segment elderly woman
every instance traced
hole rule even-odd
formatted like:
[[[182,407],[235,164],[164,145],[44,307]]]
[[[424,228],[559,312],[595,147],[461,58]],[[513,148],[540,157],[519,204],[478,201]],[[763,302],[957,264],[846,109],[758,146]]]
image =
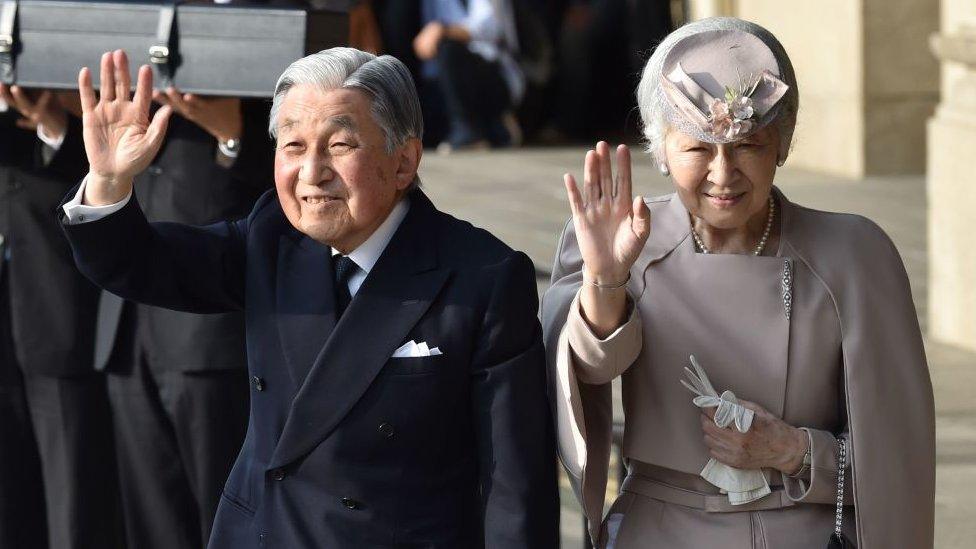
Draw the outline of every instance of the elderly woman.
[[[570,174],[565,177],[573,217],[562,235],[542,313],[555,388],[561,457],[578,492],[593,540],[602,548],[811,548],[856,546],[868,549],[932,547],[933,539],[934,461],[933,397],[906,271],[891,241],[873,222],[855,215],[820,212],[791,203],[773,182],[788,154],[798,107],[797,82],[784,48],[766,29],[739,19],[721,18],[690,23],[667,36],[647,64],[637,91],[646,140],[661,172],[671,177],[677,192],[660,198],[631,200],[630,157],[624,145],[616,150],[617,178],[612,177],[610,148],[602,142],[586,155],[582,191]],[[625,419],[622,451],[628,474],[606,519],[602,520],[612,433],[611,380],[621,376]]]

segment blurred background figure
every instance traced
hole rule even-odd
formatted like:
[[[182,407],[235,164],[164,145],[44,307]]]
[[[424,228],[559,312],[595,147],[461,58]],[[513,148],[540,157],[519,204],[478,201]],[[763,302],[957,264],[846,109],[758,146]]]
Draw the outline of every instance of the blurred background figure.
[[[379,55],[383,50],[383,43],[380,29],[371,0],[360,0],[352,5],[349,9],[349,45],[358,49]],[[314,0],[309,5],[313,8],[317,7]]]
[[[94,345],[99,291],[77,272],[54,211],[63,196],[87,171],[79,119],[67,109],[80,111],[76,95],[0,86],[0,138],[0,419],[0,548],[119,548],[121,532],[112,427],[104,375],[93,368]]]
[[[659,40],[674,28],[671,0],[376,0],[360,0],[350,13],[351,43],[355,46],[395,56],[409,67],[421,92],[425,118],[425,147],[441,146],[440,151],[505,147],[525,142],[545,144],[588,141],[595,135],[626,136],[636,131],[636,117],[631,115],[636,104],[631,93],[641,67]]]
[[[371,4],[380,29],[384,52],[401,59],[412,71],[421,94],[425,128],[425,146],[440,146],[443,151],[470,148],[504,147],[520,142],[521,136],[514,114],[525,92],[525,76],[517,61],[519,45],[513,1],[505,0],[431,0],[397,1],[373,0]]]
[[[101,322],[107,327],[96,354],[106,367],[109,397],[113,412],[127,544],[129,548],[198,548],[206,545],[223,485],[242,443],[247,423],[249,384],[246,371],[243,313],[196,315],[125,302],[111,294],[103,293]],[[266,100],[198,96],[172,88],[154,91],[154,102],[174,108],[165,143],[149,168],[136,178],[135,193],[149,220],[200,224],[242,218],[272,182],[273,146],[266,131],[270,105]]]
[[[125,302],[111,294],[102,293],[103,321],[110,328],[100,342],[99,356],[106,361],[109,395],[113,410],[127,541],[131,548],[190,548],[206,546],[222,486],[244,439],[248,408],[248,383],[245,358],[244,319],[241,313],[196,315]],[[149,219],[202,225],[245,216],[259,196],[271,185],[273,149],[266,132],[269,107],[264,101],[233,98],[205,98],[171,89],[154,92],[154,101],[174,107],[165,143],[150,167],[136,178],[135,193]]]
[[[553,99],[552,127],[557,133],[549,137],[575,140],[588,139],[592,136],[635,136],[639,117],[631,115],[636,105],[632,92],[639,78],[641,68],[659,41],[673,29],[670,0],[564,0],[560,21],[556,84]]]

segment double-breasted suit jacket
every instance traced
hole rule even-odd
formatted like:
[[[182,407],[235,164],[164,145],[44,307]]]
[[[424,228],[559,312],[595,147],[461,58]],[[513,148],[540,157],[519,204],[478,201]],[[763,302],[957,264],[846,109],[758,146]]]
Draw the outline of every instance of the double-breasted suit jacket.
[[[273,191],[262,197],[246,220],[200,227],[146,222],[134,198],[123,209],[96,222],[64,226],[82,271],[103,287],[128,299],[174,309],[203,313],[243,309],[246,317],[248,362],[252,382],[250,419],[246,439],[225,487],[210,541],[211,548],[303,547],[544,548],[557,545],[558,505],[553,429],[546,400],[546,379],[533,267],[526,255],[514,251],[484,231],[438,211],[419,189],[408,194],[409,211],[344,314],[336,319],[330,249],[295,230],[286,219]],[[442,355],[391,359],[394,350],[412,340],[440,348]]]

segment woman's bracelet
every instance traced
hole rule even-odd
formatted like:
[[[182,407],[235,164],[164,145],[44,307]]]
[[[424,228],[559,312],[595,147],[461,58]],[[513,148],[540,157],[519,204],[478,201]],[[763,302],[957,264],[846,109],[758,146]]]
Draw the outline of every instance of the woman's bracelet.
[[[627,277],[621,282],[617,284],[601,284],[591,280],[586,280],[585,276],[583,281],[601,290],[613,290],[623,288],[626,286],[630,279],[630,274],[628,271]]]

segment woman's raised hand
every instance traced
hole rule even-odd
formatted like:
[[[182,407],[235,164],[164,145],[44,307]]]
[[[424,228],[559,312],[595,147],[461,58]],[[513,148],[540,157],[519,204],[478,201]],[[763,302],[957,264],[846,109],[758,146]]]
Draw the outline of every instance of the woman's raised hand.
[[[631,161],[627,145],[619,145],[616,151],[617,177],[613,177],[609,145],[601,140],[595,149],[587,152],[584,165],[584,180],[582,193],[572,175],[566,173],[564,180],[572,212],[575,231],[584,264],[584,277],[589,281],[602,285],[618,285],[626,280],[629,270],[639,255],[650,233],[650,212],[641,197],[632,198]]]
[[[149,114],[152,92],[152,71],[146,64],[139,69],[135,94],[130,98],[131,82],[127,56],[121,49],[103,54],[100,67],[100,94],[96,101],[90,70],[86,67],[79,72],[79,89],[83,114],[83,136],[90,169],[85,191],[85,203],[91,205],[106,205],[118,202],[129,193],[134,177],[147,168],[161,147],[171,110],[168,106],[161,107],[150,121]]]

